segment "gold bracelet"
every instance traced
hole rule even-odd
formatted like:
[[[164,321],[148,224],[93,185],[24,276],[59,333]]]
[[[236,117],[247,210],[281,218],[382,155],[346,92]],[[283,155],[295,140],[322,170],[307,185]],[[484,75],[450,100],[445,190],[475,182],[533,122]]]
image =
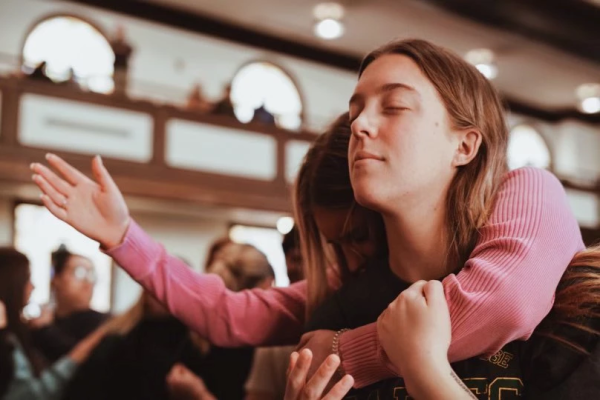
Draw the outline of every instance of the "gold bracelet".
[[[332,341],[332,353],[336,355],[340,358],[340,364],[337,369],[336,374],[338,375],[338,379],[340,379],[344,376],[344,372],[342,366],[340,353],[339,355],[339,341],[342,333],[351,330],[347,328],[343,328],[345,329],[338,330],[335,334]]]

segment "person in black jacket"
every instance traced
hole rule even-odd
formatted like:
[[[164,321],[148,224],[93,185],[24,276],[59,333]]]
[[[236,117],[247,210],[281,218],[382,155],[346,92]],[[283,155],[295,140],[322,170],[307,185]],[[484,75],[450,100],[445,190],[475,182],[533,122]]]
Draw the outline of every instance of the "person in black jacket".
[[[32,337],[34,345],[48,362],[54,362],[72,350],[75,345],[101,325],[107,319],[107,315],[91,309],[90,305],[96,280],[95,270],[91,260],[86,257],[71,253],[62,245],[58,250],[52,253],[52,269],[53,275],[51,283],[55,305],[54,310],[47,306],[43,307],[42,316],[31,321],[30,326],[34,329]]]
[[[375,259],[331,296],[316,310],[307,326],[307,331],[322,329],[337,330],[356,327],[379,320],[378,330],[385,351],[394,365],[405,374],[405,378],[388,379],[358,390],[351,390],[347,398],[356,400],[376,398],[437,398],[441,395],[454,400],[467,399],[583,399],[600,398],[600,348],[599,344],[600,314],[598,307],[600,296],[600,247],[586,250],[575,257],[561,280],[553,309],[543,322],[538,326],[529,340],[511,342],[493,356],[473,358],[450,365],[445,355],[450,341],[450,320],[441,286],[421,281],[412,285],[399,279],[387,266],[387,259]],[[419,317],[411,321],[412,332],[404,330],[402,337],[394,326],[408,326],[407,314]],[[430,363],[435,348],[442,350],[436,359]],[[368,288],[378,287],[377,292]]]

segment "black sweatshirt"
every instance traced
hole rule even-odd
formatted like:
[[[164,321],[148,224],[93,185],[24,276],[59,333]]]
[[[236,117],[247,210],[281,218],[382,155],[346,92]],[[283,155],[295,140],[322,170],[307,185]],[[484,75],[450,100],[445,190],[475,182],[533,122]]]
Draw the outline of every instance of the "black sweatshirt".
[[[33,331],[32,336],[33,344],[46,360],[52,363],[68,353],[83,339],[95,330],[107,319],[107,315],[93,310],[86,310],[84,311],[76,312],[64,318],[56,318],[52,324],[37,330]]]
[[[600,399],[600,351],[597,338],[566,327],[556,327],[556,333],[567,336],[591,352],[590,356],[583,355],[565,346],[535,333],[528,342],[516,341],[508,344],[500,351],[488,359],[477,357],[451,364],[457,374],[479,399],[494,400],[527,399],[531,400],[574,399]],[[378,317],[397,296],[411,285],[402,281],[392,273],[386,260],[378,260],[356,276],[352,277],[317,309],[307,324],[307,331],[322,329],[338,330],[344,328],[356,328],[376,321]],[[352,390],[346,398],[359,400],[378,399],[409,399],[402,377],[379,382],[358,390]],[[598,321],[589,321],[596,328],[600,328]]]

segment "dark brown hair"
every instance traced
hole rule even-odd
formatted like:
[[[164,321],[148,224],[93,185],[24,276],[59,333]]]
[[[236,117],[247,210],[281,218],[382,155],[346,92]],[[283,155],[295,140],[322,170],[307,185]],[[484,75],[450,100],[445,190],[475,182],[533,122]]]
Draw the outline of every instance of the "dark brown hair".
[[[347,272],[344,255],[339,246],[326,244],[319,230],[314,215],[315,207],[336,210],[348,210],[346,229],[350,229],[351,217],[360,211],[367,216],[365,229],[369,232],[370,239],[379,246],[379,250],[383,252],[386,248],[385,232],[381,216],[375,212],[364,208],[356,203],[350,180],[348,165],[348,147],[351,133],[348,113],[344,113],[330,126],[328,130],[317,138],[307,153],[298,174],[294,191],[294,206],[295,218],[299,233],[307,284],[307,310],[308,316],[324,300],[330,290],[327,277],[327,269],[336,266],[344,276]]]
[[[0,300],[5,304],[7,320],[7,331],[15,336],[23,348],[26,355],[34,369],[35,373],[38,375],[43,366],[41,360],[32,348],[29,328],[22,320],[22,311],[26,304],[24,296],[26,286],[30,278],[29,261],[27,257],[13,248],[4,247],[0,247]]]

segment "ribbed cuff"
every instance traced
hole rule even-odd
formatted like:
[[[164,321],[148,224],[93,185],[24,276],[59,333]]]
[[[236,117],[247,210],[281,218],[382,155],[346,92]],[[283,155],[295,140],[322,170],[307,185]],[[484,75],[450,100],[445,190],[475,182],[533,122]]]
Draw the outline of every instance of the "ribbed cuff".
[[[355,381],[354,388],[360,388],[382,380],[399,376],[394,371],[392,366],[384,352],[380,347],[377,333],[376,324],[373,323],[368,325],[345,332],[340,337],[339,351],[342,362],[342,366],[345,372],[353,377]]]
[[[103,249],[103,252],[113,258],[117,264],[136,280],[146,277],[150,272],[150,266],[160,258],[162,247],[153,241],[151,237],[132,219],[131,220],[122,243],[115,247],[108,249]]]

